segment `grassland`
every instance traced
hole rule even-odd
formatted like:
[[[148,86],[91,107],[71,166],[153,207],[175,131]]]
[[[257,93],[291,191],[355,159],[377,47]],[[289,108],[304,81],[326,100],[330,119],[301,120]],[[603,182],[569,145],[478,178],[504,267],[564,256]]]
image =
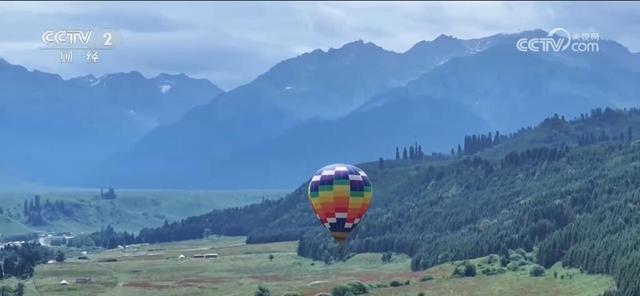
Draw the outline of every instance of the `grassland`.
[[[0,235],[8,236],[36,231],[62,232],[64,231],[78,233],[95,231],[110,224],[119,231],[137,231],[145,227],[153,227],[161,225],[165,220],[174,221],[190,216],[202,214],[215,209],[245,205],[250,203],[259,202],[262,198],[273,199],[282,197],[286,191],[197,191],[175,190],[116,190],[118,198],[114,200],[103,200],[99,198],[99,189],[92,190],[82,189],[61,189],[56,190],[42,191],[0,192],[0,205],[4,213],[0,215]],[[40,195],[42,200],[63,201],[73,210],[73,216],[54,220],[44,226],[34,227],[24,225],[22,219],[18,217],[23,210],[23,202],[27,199],[31,199],[36,194]]]
[[[66,262],[38,266],[34,278],[27,281],[27,295],[65,296],[84,295],[134,295],[138,296],[187,295],[252,295],[259,284],[271,289],[272,295],[283,295],[287,292],[295,292],[305,295],[314,295],[321,292],[328,292],[337,285],[357,281],[376,286],[388,285],[393,279],[402,282],[409,280],[411,284],[398,287],[373,288],[369,295],[416,295],[420,292],[432,295],[599,295],[614,282],[607,276],[582,274],[577,270],[555,266],[542,277],[530,277],[527,269],[490,276],[480,274],[472,278],[453,278],[451,274],[455,266],[451,264],[440,265],[423,272],[410,272],[410,258],[403,255],[394,255],[390,263],[381,263],[381,254],[359,254],[346,261],[327,265],[323,263],[296,256],[296,242],[288,242],[254,245],[245,245],[243,237],[230,237],[132,247],[126,250],[110,250],[88,255],[89,261],[70,259]],[[190,256],[198,253],[218,253],[219,259],[191,259]],[[76,284],[75,279],[90,276],[91,282],[87,284]],[[64,279],[70,283],[69,287],[60,286],[59,282]],[[424,282],[419,280],[426,274],[434,278]],[[188,259],[178,259],[182,253]],[[269,255],[275,256],[271,262]]]

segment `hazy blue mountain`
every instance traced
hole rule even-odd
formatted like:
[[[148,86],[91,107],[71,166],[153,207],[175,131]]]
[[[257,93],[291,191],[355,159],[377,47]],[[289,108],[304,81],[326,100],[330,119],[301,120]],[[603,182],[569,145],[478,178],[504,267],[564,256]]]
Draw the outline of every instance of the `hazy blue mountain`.
[[[261,144],[249,150],[244,150],[231,156],[228,162],[222,165],[227,173],[233,175],[241,175],[262,187],[286,188],[297,182],[303,181],[316,170],[326,164],[343,162],[354,163],[370,161],[382,156],[387,159],[394,157],[395,147],[409,146],[418,143],[425,146],[426,153],[448,151],[454,143],[459,143],[461,135],[472,132],[483,133],[489,131],[485,121],[455,101],[433,99],[427,96],[414,96],[403,100],[392,101],[387,104],[364,110],[355,111],[349,115],[334,121],[312,121],[292,129],[281,136]],[[217,186],[231,186],[238,187],[242,184],[215,171],[209,176],[210,184]],[[398,96],[404,89],[394,91]]]
[[[613,42],[603,43],[598,54],[531,54],[517,51],[513,42],[504,42],[508,36],[501,41],[472,56],[454,58],[402,87],[385,92],[347,116],[334,121],[311,122],[294,129],[250,151],[243,151],[229,158],[239,173],[274,187],[283,186],[303,179],[322,165],[335,162],[364,162],[382,157],[392,158],[395,146],[406,146],[416,141],[427,151],[447,152],[458,144],[465,134],[484,133],[491,131],[512,132],[521,127],[534,124],[552,112],[572,118],[597,106],[627,107],[636,106],[640,101],[640,83],[640,76],[627,61],[632,61],[631,53],[620,50],[620,45]],[[251,176],[248,167],[257,167],[262,174]],[[224,176],[214,175],[210,178],[225,185]],[[247,168],[239,166],[247,160]]]
[[[318,50],[281,63],[251,83],[223,95],[207,106],[196,108],[175,124],[154,130],[135,146],[133,150],[111,161],[106,168],[108,180],[120,185],[154,187],[281,187],[298,183],[315,169],[329,162],[355,162],[393,156],[395,146],[408,145],[417,141],[428,152],[435,151],[448,152],[465,134],[492,131],[510,132],[522,126],[534,124],[553,111],[571,117],[597,106],[625,107],[637,104],[640,93],[636,56],[614,41],[602,41],[599,53],[535,53],[518,51],[515,46],[516,39],[545,36],[546,32],[538,30],[509,35],[500,34],[481,39],[463,40],[443,35],[430,42],[420,42],[403,54],[388,52],[370,43],[357,42],[326,52]],[[297,95],[288,95],[294,89]]]
[[[75,185],[81,177],[93,169],[109,155],[130,145],[144,134],[159,125],[175,122],[186,111],[198,105],[207,103],[222,91],[207,80],[190,78],[184,75],[161,74],[156,77],[148,79],[136,72],[111,74],[100,77],[87,76],[66,80],[57,75],[38,71],[31,71],[0,59],[0,132],[3,136],[3,143],[0,147],[0,162],[6,174],[29,180],[53,184]]]
[[[409,81],[430,70],[443,60],[472,53],[465,45],[454,48],[449,43],[462,43],[460,39],[438,38],[433,41],[426,42],[402,54],[385,50],[372,43],[357,41],[346,44],[339,49],[316,50],[279,63],[253,81],[218,97],[208,105],[195,108],[186,114],[179,122],[158,128],[149,133],[127,153],[120,154],[105,164],[98,177],[103,182],[126,186],[173,187],[210,186],[214,175],[232,170],[221,164],[227,161],[232,154],[252,149],[261,143],[275,138],[290,129],[305,123],[320,120],[334,120],[345,116],[361,106],[376,95],[395,87],[403,86]]]
[[[406,97],[429,95],[435,99],[457,101],[466,108],[484,119],[491,129],[498,129],[502,131],[513,131],[519,127],[533,124],[551,112],[573,117],[584,111],[600,106],[623,107],[637,106],[640,101],[640,73],[637,67],[637,61],[631,53],[619,44],[611,41],[600,42],[600,51],[595,53],[541,53],[519,52],[511,42],[502,43],[472,56],[455,58],[406,85],[404,95],[389,94],[380,96],[369,104],[375,106],[394,100],[401,100]]]

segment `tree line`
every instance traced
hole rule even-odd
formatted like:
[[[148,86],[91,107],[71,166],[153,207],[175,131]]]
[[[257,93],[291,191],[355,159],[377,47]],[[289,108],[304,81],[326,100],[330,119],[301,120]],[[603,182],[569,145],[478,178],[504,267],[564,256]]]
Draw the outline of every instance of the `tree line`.
[[[34,226],[41,226],[46,224],[46,219],[45,221],[44,215],[56,213],[60,213],[64,215],[70,215],[73,213],[65,207],[64,201],[57,200],[51,203],[48,199],[43,203],[41,202],[41,198],[39,195],[35,195],[32,199],[26,199],[23,204],[23,216],[27,224]]]
[[[47,261],[56,258],[53,250],[47,247],[43,246],[36,242],[27,242],[20,244],[6,244],[0,248],[0,279],[15,277],[19,279],[26,279],[32,277],[36,265],[46,263]]]

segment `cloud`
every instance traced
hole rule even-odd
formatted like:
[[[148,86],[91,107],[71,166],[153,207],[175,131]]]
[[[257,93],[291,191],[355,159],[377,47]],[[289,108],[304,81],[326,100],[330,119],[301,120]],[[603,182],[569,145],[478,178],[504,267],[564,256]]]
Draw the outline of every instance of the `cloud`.
[[[640,32],[640,5],[636,3],[513,2],[241,2],[6,2],[0,4],[0,26],[7,29],[0,31],[0,57],[30,67],[58,73],[65,77],[80,75],[136,70],[151,76],[160,72],[181,73],[207,78],[226,89],[248,82],[281,60],[318,48],[326,49],[359,39],[373,42],[387,49],[402,52],[421,40],[430,40],[443,33],[463,38],[476,38],[498,33],[510,33],[538,28],[548,30],[557,27],[566,27],[570,32],[596,31],[604,38],[618,41],[634,51],[640,51],[640,41],[636,37]],[[103,62],[98,65],[77,64],[71,65],[59,65],[54,53],[38,50],[40,36],[44,30],[69,27],[94,28],[111,27],[122,33],[117,48],[104,54]]]
[[[95,28],[102,27],[117,28],[120,30],[148,33],[161,32],[169,32],[188,28],[185,23],[178,21],[157,13],[151,13],[147,11],[132,11],[107,8],[103,9],[81,13],[63,13],[56,16],[65,20],[70,24],[82,24],[85,26],[90,25]]]

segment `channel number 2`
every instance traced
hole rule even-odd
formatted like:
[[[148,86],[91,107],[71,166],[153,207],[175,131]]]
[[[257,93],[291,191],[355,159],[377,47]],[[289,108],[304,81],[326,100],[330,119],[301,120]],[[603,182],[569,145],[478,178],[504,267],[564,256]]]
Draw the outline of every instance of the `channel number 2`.
[[[103,35],[104,40],[104,44],[102,44],[106,47],[111,47],[113,45],[112,41],[112,37],[113,39],[112,33],[109,32],[105,32]]]

